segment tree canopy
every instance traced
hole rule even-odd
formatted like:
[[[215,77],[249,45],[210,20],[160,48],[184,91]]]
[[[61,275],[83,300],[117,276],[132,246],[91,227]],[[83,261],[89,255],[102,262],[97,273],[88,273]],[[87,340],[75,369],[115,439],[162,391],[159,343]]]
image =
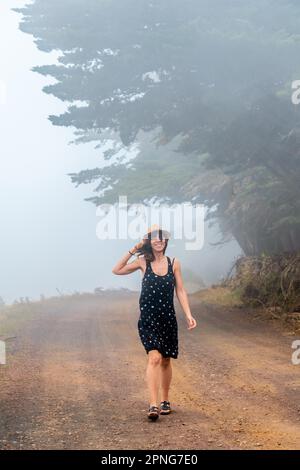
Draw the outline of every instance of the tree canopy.
[[[44,51],[60,50],[59,64],[33,67],[36,72],[54,77],[58,82],[44,87],[44,91],[68,103],[67,111],[58,116],[48,116],[54,125],[74,127],[75,143],[95,141],[98,147],[113,139],[114,143],[104,155],[108,165],[100,168],[88,169],[70,175],[75,185],[97,182],[94,196],[86,199],[97,205],[106,202],[117,202],[118,194],[126,194],[129,203],[144,202],[154,197],[174,203],[183,201],[202,202],[212,209],[208,217],[219,222],[225,237],[234,236],[246,254],[300,249],[299,183],[300,179],[299,138],[300,126],[299,108],[291,102],[291,82],[300,78],[300,68],[297,62],[300,50],[300,4],[291,0],[255,0],[247,3],[241,0],[121,0],[36,0],[31,4],[15,10],[23,14],[20,29],[33,35],[37,46]],[[128,161],[128,154],[137,149],[136,156]],[[122,148],[128,151],[115,162]]]

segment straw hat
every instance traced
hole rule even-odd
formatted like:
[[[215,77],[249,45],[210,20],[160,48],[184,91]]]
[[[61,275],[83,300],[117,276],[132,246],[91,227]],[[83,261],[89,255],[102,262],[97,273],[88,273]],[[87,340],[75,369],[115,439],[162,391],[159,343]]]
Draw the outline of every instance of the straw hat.
[[[165,238],[169,239],[170,237],[170,233],[166,230],[162,229],[158,224],[154,224],[148,228],[147,233],[142,237],[145,239],[147,239],[150,233],[153,235],[158,235],[160,229],[162,232],[162,237]]]

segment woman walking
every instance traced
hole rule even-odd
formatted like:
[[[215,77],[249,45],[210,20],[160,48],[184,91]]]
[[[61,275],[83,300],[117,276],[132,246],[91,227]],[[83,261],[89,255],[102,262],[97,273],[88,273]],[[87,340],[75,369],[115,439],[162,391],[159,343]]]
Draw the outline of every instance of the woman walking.
[[[169,393],[172,376],[171,358],[176,359],[178,355],[178,326],[173,302],[174,288],[178,299],[186,316],[188,329],[193,329],[197,324],[191,313],[187,295],[183,283],[180,263],[178,259],[173,258],[172,262],[165,254],[170,234],[155,224],[148,231],[141,242],[135,245],[115,266],[112,271],[115,274],[125,275],[140,269],[143,274],[141,294],[139,299],[140,315],[138,322],[139,336],[148,356],[146,375],[150,394],[150,404],[148,412],[148,419],[156,420],[160,414],[168,414],[172,411],[169,399]],[[162,400],[158,409],[158,393],[161,385]],[[134,261],[128,264],[128,261],[133,254],[141,255]]]

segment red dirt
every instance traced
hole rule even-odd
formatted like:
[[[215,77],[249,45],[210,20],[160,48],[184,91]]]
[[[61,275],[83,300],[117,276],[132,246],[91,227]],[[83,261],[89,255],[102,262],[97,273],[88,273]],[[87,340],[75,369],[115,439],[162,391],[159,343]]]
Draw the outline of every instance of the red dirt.
[[[197,293],[189,296],[192,312],[198,323],[196,328],[189,331],[176,299],[175,304],[179,327],[179,359],[172,359],[173,377],[170,400],[174,410],[170,415],[162,416],[155,422],[147,420],[148,394],[145,378],[147,356],[138,336],[137,323],[139,314],[137,293],[124,294],[75,296],[41,302],[40,312],[8,345],[7,366],[0,366],[0,449],[300,449],[300,411],[299,402],[300,380],[300,366],[293,365],[291,361],[293,336],[267,322],[252,317],[246,309],[220,307],[203,303]]]

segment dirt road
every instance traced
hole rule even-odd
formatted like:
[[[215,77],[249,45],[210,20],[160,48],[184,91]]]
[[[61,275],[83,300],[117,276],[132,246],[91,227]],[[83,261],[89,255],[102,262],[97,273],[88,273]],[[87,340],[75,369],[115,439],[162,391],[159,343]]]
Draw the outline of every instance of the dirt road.
[[[274,327],[268,322],[253,318],[245,309],[227,308],[203,303],[198,293],[189,296],[193,314],[199,323],[196,329],[188,331],[183,314],[176,300],[175,305],[179,327],[179,357],[173,361],[173,380],[170,398],[174,411],[170,416],[160,416],[159,421],[151,422],[147,419],[148,395],[145,379],[146,355],[138,336],[138,293],[110,296],[80,296],[52,299],[40,304],[39,312],[8,345],[7,366],[0,366],[1,389],[0,394],[0,449],[275,449],[300,449],[300,367],[291,363],[291,343],[296,337]]]

